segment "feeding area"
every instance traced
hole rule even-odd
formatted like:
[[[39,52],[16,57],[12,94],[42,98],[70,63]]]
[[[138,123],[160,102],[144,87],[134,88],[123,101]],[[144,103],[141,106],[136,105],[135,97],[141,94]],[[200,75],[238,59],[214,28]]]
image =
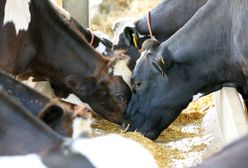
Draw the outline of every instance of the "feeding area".
[[[162,133],[156,141],[152,141],[146,138],[137,132],[125,132],[118,126],[107,121],[103,119],[96,118],[92,126],[97,134],[100,135],[108,133],[117,133],[123,136],[134,140],[142,144],[146,148],[150,151],[156,160],[160,168],[171,167],[189,167],[196,164],[201,162],[205,156],[209,154],[208,147],[218,138],[214,135],[208,130],[211,125],[214,125],[214,117],[216,117],[213,110],[214,106],[213,95],[209,95],[191,103],[179,116],[175,122],[165,130]],[[216,146],[217,150],[220,146]]]
[[[0,3],[0,24],[0,45],[0,84],[0,167],[21,167],[44,168],[55,167],[64,168],[69,167],[98,168],[137,168],[167,168],[214,167],[226,168],[237,167],[246,168],[247,147],[248,118],[245,98],[248,96],[246,56],[242,47],[246,44],[243,19],[232,19],[243,15],[241,8],[243,1],[228,0],[224,2],[213,0],[186,1],[180,0],[83,0],[79,1],[67,0],[22,0],[7,0]],[[239,33],[227,32],[233,28],[225,28],[232,25]],[[216,31],[223,27],[223,32]],[[234,9],[240,9],[240,13]]]
[[[223,147],[225,143],[223,137],[223,133],[220,127],[216,107],[216,102],[214,98],[215,93],[203,97],[190,103],[189,105],[169,127],[165,130],[162,133],[154,142],[144,137],[138,132],[131,132],[125,133],[120,128],[120,127],[103,119],[96,118],[93,127],[95,128],[95,132],[100,135],[108,133],[118,133],[124,136],[135,140],[142,144],[152,153],[160,168],[173,167],[189,167],[197,164],[201,162],[212,155]],[[139,0],[121,1],[104,0],[98,5],[98,10],[92,18],[90,24],[91,28],[94,30],[100,30],[112,36],[112,23],[119,19],[137,19],[143,15],[149,10],[156,6],[161,1],[145,1]]]

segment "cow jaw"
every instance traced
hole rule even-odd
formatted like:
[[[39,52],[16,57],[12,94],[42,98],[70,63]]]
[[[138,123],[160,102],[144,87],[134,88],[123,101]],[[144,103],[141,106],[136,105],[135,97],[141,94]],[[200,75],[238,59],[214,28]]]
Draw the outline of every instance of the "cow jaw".
[[[29,24],[31,20],[31,15],[29,9],[29,5],[31,0],[7,0],[5,5],[5,9],[3,26],[8,23],[13,23],[15,27],[16,31],[16,35],[17,34],[22,30],[28,30]]]

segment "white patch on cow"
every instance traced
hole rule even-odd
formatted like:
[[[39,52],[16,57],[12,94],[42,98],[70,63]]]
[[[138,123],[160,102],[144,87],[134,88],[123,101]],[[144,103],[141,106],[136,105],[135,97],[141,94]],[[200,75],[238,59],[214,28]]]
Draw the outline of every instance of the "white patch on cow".
[[[72,127],[73,129],[73,133],[72,138],[77,138],[81,136],[79,135],[88,135],[92,133],[92,130],[91,125],[93,121],[93,120],[89,118],[85,119],[84,119],[80,117],[76,117],[73,121]]]
[[[0,157],[0,162],[1,168],[19,168],[17,167],[24,168],[47,168],[42,162],[42,161],[39,155],[35,154],[31,154],[27,155],[13,156],[8,156]]]
[[[106,47],[101,41],[95,49],[95,50],[101,54],[103,54],[105,52],[106,48]]]
[[[197,93],[195,96],[194,94],[192,99],[194,99],[191,101],[194,101],[198,99],[204,95],[203,93]]]
[[[100,38],[104,39],[102,38],[104,38],[110,41],[112,41],[112,40],[111,36],[108,35],[102,32],[98,31],[94,31],[94,34]]]
[[[58,5],[55,1],[56,0],[48,0],[52,3],[51,4],[55,10],[61,14],[61,15],[65,16],[68,21],[69,19],[70,21],[71,17],[68,11],[67,11]]]
[[[109,135],[92,138],[82,138],[74,140],[71,144],[71,148],[73,151],[81,154],[88,158],[95,167],[104,168],[117,168],[115,167],[122,168],[158,168],[156,162],[150,153],[150,152],[145,149],[142,145],[138,143],[133,140],[125,138],[119,135],[109,134]]]
[[[68,97],[64,99],[63,97],[62,99],[63,101],[67,102],[77,105],[81,106],[79,105],[83,105],[86,104],[82,102],[77,96],[73,94],[69,94],[69,96]]]
[[[30,0],[7,0],[5,5],[5,9],[3,26],[8,23],[11,22],[14,24],[16,30],[16,34],[17,34],[22,30],[28,30],[29,24],[31,20],[31,16],[29,8]]]
[[[53,89],[52,88],[49,82],[47,81],[38,81],[40,82],[36,82],[33,88],[37,91],[44,95],[45,96],[51,99],[56,98],[56,96]]]
[[[131,83],[130,81],[132,73],[128,66],[129,58],[128,58],[121,60],[117,61],[113,68],[113,75],[121,76],[126,83],[127,83],[130,88],[131,88]]]

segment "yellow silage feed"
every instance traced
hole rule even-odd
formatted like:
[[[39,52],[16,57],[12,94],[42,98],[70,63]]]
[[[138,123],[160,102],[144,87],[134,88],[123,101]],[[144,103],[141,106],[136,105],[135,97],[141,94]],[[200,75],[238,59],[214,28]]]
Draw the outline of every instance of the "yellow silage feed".
[[[95,122],[92,127],[95,128],[96,133],[101,134],[113,133],[117,133],[123,136],[134,140],[138,142],[144,146],[144,147],[150,151],[156,160],[160,168],[165,168],[169,163],[171,158],[178,159],[182,159],[185,157],[181,154],[182,152],[176,148],[168,147],[164,147],[163,144],[167,142],[198,136],[198,135],[194,133],[190,133],[182,131],[181,129],[183,125],[192,124],[200,124],[203,117],[208,109],[213,106],[213,97],[211,94],[189,104],[189,106],[184,110],[182,112],[176,120],[165,130],[164,130],[156,141],[152,141],[148,139],[139,133],[137,132],[125,132],[117,125],[100,118],[95,118]],[[203,150],[207,147],[205,143],[193,146],[189,152],[198,152]]]

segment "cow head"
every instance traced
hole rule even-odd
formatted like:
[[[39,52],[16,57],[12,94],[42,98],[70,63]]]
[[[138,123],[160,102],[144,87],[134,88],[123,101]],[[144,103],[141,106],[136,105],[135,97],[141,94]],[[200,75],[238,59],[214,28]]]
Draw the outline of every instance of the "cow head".
[[[190,72],[187,68],[183,68],[173,60],[169,52],[164,50],[161,51],[159,42],[154,40],[149,39],[144,43],[141,57],[134,70],[132,75],[131,82],[133,89],[132,97],[127,110],[126,118],[130,126],[130,131],[138,130],[147,137],[151,139],[156,139],[162,131],[172,123],[180,113],[182,109],[184,109],[191,100],[196,88],[201,84],[201,80],[189,80],[186,72]],[[166,59],[161,59],[161,55],[166,55]]]
[[[82,77],[77,75],[70,75],[66,77],[66,82],[67,86],[71,88],[72,92],[76,94],[80,99],[89,104],[92,109],[105,118],[109,120],[118,124],[122,123],[123,113],[126,109],[128,101],[129,101],[131,96],[131,92],[129,86],[126,84],[121,76],[113,75],[109,71],[113,71],[107,68],[101,73],[95,76]]]
[[[118,21],[114,24],[112,28],[114,32],[114,40],[113,38],[114,47],[112,47],[116,50],[117,49],[125,50],[125,52],[131,59],[130,64],[131,69],[133,69],[136,63],[136,61],[140,56],[140,54],[139,49],[140,49],[142,44],[145,40],[149,38],[147,35],[140,35],[138,31],[133,23],[133,21],[128,20],[126,21]]]

